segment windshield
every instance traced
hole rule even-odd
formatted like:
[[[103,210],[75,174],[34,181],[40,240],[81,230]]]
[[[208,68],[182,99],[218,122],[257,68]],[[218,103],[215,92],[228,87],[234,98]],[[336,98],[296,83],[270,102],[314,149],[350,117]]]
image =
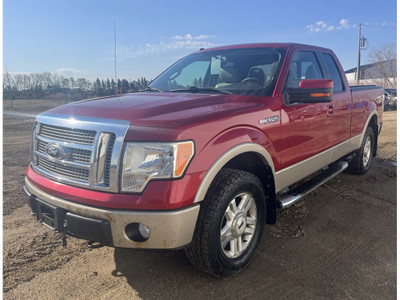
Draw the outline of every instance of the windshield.
[[[285,49],[265,48],[248,48],[244,49],[231,49],[199,52],[190,55],[180,60],[165,71],[148,86],[152,89],[167,92],[216,93],[225,93],[241,95],[252,95],[271,96],[273,92],[286,50]]]

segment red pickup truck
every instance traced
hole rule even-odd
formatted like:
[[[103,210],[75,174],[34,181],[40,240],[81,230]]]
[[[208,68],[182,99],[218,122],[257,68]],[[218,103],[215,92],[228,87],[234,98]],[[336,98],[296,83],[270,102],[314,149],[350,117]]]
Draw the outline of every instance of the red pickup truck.
[[[265,226],[276,222],[277,210],[286,208],[317,187],[347,168],[353,174],[364,174],[369,169],[372,157],[377,154],[377,139],[382,126],[383,90],[375,86],[350,87],[338,60],[331,50],[313,46],[285,43],[228,46],[198,51],[181,59],[156,78],[143,92],[100,99],[86,100],[61,106],[37,116],[32,132],[31,162],[26,172],[25,188],[32,212],[39,221],[66,236],[71,236],[114,247],[160,249],[185,248],[188,259],[199,269],[219,277],[229,277],[247,266],[253,257]]]

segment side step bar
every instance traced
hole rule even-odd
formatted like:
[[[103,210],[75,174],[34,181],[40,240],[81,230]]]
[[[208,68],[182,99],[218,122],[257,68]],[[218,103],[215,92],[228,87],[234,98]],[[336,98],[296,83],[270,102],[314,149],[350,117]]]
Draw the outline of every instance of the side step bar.
[[[298,201],[303,197],[314,190],[318,187],[337,175],[344,171],[348,167],[348,163],[345,161],[341,161],[331,166],[327,169],[323,171],[320,174],[304,184],[290,191],[285,195],[281,198],[278,199],[278,208],[286,208],[292,205]]]

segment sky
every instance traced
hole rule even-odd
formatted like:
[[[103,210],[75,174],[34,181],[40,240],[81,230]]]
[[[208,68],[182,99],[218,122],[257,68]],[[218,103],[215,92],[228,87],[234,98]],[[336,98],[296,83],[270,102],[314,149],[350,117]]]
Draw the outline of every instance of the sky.
[[[111,1],[77,0],[3,0],[3,71],[20,73],[43,72],[52,72],[69,77],[95,79],[114,78],[114,19],[116,23],[117,55],[117,69],[118,77],[134,80],[139,77],[154,78],[178,59],[199,49],[225,45],[259,42],[293,42],[309,44],[330,48],[336,53],[345,70],[355,67],[357,62],[357,46],[358,26],[360,22],[367,25],[362,27],[363,36],[368,39],[369,48],[362,51],[361,63],[367,63],[369,50],[396,42],[396,0],[370,1],[372,0],[334,1],[315,0],[305,1],[259,1],[213,0],[191,1],[115,0]]]

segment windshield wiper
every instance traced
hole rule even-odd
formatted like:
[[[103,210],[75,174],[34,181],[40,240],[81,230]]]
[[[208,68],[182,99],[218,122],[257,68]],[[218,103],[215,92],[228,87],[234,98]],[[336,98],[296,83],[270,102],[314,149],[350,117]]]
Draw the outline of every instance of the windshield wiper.
[[[142,92],[163,92],[161,89],[155,88],[149,86],[145,88]]]
[[[191,86],[191,87],[183,89],[176,89],[169,91],[172,92],[185,92],[196,93],[207,92],[211,92],[223,94],[231,94],[230,92],[224,91],[216,88],[210,87],[201,87]]]

